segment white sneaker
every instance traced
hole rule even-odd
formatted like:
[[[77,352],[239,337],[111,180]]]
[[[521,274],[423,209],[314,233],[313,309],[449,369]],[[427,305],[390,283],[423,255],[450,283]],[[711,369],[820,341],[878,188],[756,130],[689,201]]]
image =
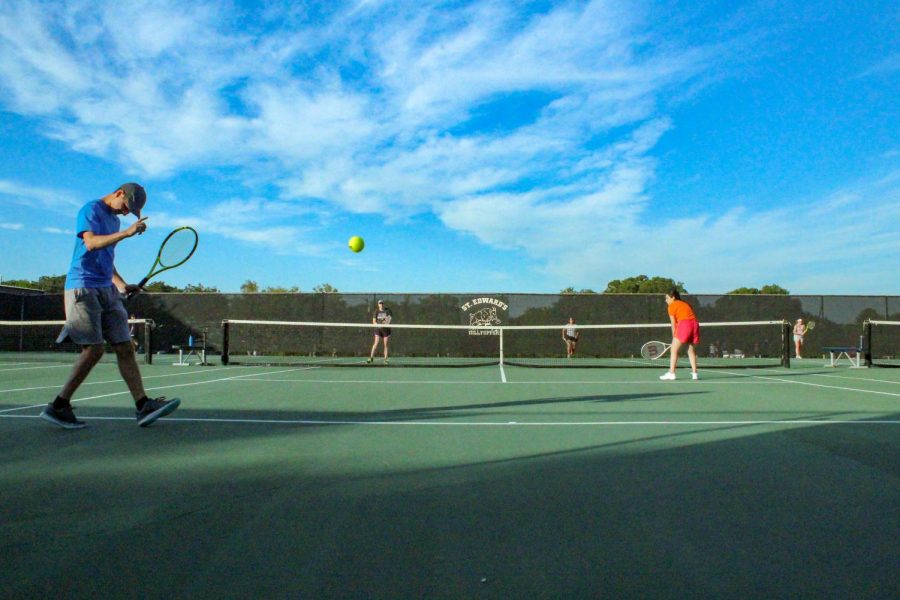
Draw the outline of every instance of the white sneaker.
[[[676,377],[675,373],[670,372],[666,372],[666,373],[660,376],[659,379],[662,380],[674,380],[677,378]]]
[[[698,380],[699,378],[699,377],[697,372],[692,372],[691,375],[692,376],[692,380]]]

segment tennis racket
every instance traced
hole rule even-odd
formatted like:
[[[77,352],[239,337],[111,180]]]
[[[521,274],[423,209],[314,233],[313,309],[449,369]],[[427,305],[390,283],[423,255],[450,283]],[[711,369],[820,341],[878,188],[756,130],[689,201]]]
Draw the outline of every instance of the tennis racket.
[[[646,359],[653,360],[658,359],[670,349],[671,345],[658,341],[651,341],[644,344],[641,349],[641,356]]]
[[[151,278],[163,272],[180,266],[189,260],[197,248],[199,237],[196,231],[190,227],[181,227],[172,231],[164,240],[161,245],[154,263],[147,275],[139,282],[138,287],[142,289]],[[136,292],[129,292],[128,297],[132,297]]]
[[[817,322],[813,321],[809,321],[806,325],[804,332],[805,333],[811,331],[815,328]]]

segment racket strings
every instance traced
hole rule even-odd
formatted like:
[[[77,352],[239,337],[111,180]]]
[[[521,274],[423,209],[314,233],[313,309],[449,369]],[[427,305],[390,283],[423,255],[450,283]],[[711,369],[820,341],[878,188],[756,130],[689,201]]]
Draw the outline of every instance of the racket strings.
[[[192,254],[197,244],[198,238],[196,233],[191,229],[182,229],[176,231],[167,238],[160,250],[159,260],[159,264],[164,267],[171,267],[179,265],[188,259]]]
[[[654,359],[660,356],[668,349],[669,345],[662,342],[654,341],[645,344],[641,349],[641,354],[644,359]]]

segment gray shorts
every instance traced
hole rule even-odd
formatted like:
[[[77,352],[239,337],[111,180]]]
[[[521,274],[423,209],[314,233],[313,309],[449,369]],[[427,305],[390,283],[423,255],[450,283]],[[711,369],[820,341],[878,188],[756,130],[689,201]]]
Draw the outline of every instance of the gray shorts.
[[[102,344],[104,339],[111,344],[130,342],[131,338],[128,323],[128,315],[118,289],[114,285],[103,288],[78,288],[65,290],[65,301],[66,323],[56,342],[61,343],[68,337],[75,343],[81,345],[93,345]]]

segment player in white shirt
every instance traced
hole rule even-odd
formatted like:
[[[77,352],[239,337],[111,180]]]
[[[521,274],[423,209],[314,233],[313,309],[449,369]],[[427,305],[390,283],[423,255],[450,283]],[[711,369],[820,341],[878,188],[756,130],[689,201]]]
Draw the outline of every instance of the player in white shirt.
[[[573,358],[579,337],[579,331],[575,325],[575,321],[573,317],[569,317],[567,326],[562,329],[562,338],[566,345],[567,354],[567,358]]]

